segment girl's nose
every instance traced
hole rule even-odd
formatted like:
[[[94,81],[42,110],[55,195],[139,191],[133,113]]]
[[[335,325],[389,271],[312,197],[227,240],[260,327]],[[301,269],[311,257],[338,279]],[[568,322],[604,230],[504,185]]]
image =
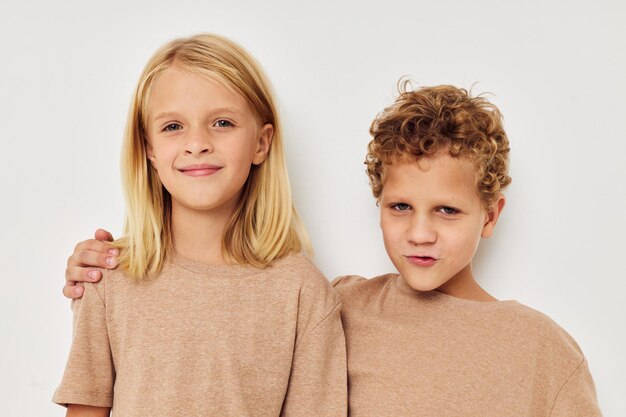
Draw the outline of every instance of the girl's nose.
[[[205,153],[209,153],[213,151],[212,140],[209,133],[201,129],[197,129],[189,132],[188,138],[185,144],[185,153],[191,155],[199,155]]]
[[[413,245],[433,244],[437,239],[437,232],[431,220],[426,216],[415,215],[409,226],[407,233],[407,240]]]

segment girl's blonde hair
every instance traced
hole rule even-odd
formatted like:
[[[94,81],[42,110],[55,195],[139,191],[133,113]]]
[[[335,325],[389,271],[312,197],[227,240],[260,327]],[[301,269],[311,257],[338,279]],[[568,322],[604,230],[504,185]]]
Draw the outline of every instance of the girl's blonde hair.
[[[151,57],[141,76],[131,104],[122,153],[122,178],[127,204],[124,236],[116,242],[121,249],[120,265],[133,279],[159,274],[165,260],[173,251],[171,228],[171,196],[163,186],[156,171],[148,161],[146,150],[149,95],[155,80],[164,70],[174,67],[215,80],[232,89],[246,99],[255,116],[261,124],[272,124],[274,129],[270,150],[266,160],[259,165],[253,165],[242,191],[240,200],[226,227],[222,244],[228,262],[263,267],[291,253],[311,252],[307,233],[293,205],[283,150],[282,132],[276,107],[269,84],[258,63],[242,48],[228,39],[212,34],[201,34],[190,37],[173,40],[162,47]]]

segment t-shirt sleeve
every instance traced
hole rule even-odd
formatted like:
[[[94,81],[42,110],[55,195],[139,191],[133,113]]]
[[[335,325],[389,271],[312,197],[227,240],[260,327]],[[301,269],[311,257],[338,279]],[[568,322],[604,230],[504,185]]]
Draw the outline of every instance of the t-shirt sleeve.
[[[73,319],[73,335],[71,349],[62,380],[53,397],[53,402],[61,405],[78,404],[102,407],[111,407],[113,402],[113,387],[115,375],[107,328],[105,303],[102,295],[104,283],[93,284],[86,283],[83,297],[72,301]]]
[[[598,405],[594,383],[588,368],[587,360],[583,360],[563,386],[558,393],[550,416],[553,417],[600,417],[601,413]]]
[[[295,349],[288,389],[284,402],[281,417],[343,417],[347,415],[347,373],[345,339],[340,316],[341,304],[336,304],[333,308],[319,324],[302,338]]]

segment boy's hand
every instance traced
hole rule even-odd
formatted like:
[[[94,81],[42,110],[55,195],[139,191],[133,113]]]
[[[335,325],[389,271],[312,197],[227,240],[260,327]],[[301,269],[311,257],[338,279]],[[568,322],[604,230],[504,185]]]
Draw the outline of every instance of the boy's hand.
[[[118,264],[117,256],[120,252],[107,242],[113,241],[113,236],[107,231],[99,228],[95,233],[95,239],[91,239],[81,242],[75,247],[74,252],[68,259],[65,273],[66,283],[63,289],[63,294],[68,298],[78,298],[82,297],[84,289],[80,282],[96,282],[100,280],[102,276],[100,272],[91,268],[96,267],[107,269],[115,269]]]

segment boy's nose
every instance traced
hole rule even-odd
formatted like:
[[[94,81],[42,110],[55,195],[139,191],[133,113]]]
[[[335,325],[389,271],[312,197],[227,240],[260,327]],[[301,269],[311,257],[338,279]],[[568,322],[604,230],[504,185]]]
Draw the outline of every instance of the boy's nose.
[[[437,234],[434,226],[428,216],[415,216],[410,224],[410,226],[407,231],[407,240],[413,245],[431,244],[435,242],[437,238]]]

